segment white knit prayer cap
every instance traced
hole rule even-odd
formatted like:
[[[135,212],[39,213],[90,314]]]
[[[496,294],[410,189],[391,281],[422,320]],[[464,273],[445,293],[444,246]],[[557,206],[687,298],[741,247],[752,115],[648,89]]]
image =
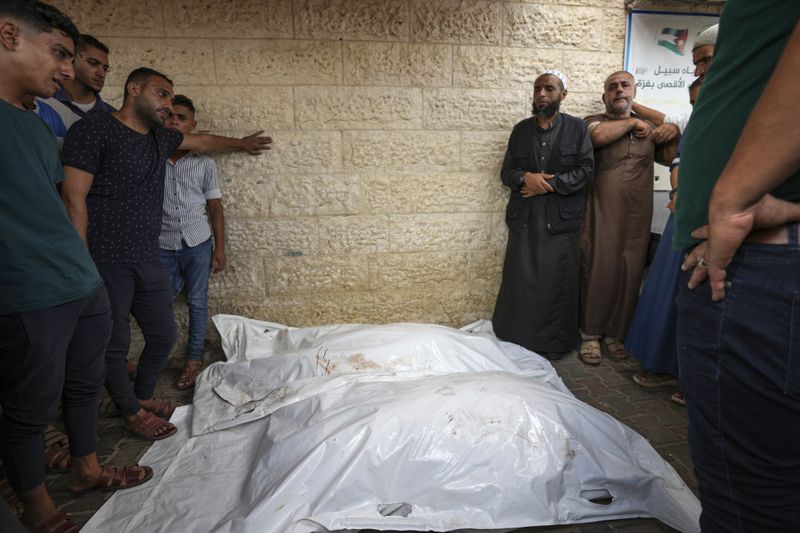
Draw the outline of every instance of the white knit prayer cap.
[[[556,77],[560,80],[565,91],[568,89],[568,83],[567,78],[565,74],[558,70],[546,70],[539,75],[539,77],[546,75],[551,75]]]
[[[702,31],[697,37],[693,46],[693,51],[703,46],[715,46],[718,34],[719,24],[714,25],[709,27]]]

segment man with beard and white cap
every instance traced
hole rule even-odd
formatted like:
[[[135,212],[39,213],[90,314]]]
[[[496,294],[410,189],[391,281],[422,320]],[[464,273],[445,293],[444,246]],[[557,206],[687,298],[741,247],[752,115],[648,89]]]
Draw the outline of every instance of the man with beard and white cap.
[[[535,79],[531,117],[516,124],[510,136],[501,173],[502,183],[511,190],[506,216],[509,233],[502,280],[493,317],[494,331],[499,338],[518,344],[552,359],[563,357],[575,348],[579,340],[578,319],[579,234],[585,207],[585,187],[592,181],[594,166],[592,147],[585,124],[579,119],[559,111],[561,101],[567,96],[567,77],[557,70],[548,70]]]

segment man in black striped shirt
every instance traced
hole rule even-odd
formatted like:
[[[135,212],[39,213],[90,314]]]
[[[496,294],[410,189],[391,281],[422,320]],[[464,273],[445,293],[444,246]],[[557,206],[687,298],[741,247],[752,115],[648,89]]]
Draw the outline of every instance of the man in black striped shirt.
[[[257,155],[270,147],[271,139],[258,132],[240,139],[204,134],[185,134],[162,126],[172,111],[172,81],[163,74],[143,66],[129,73],[122,108],[115,113],[91,113],[70,127],[61,153],[65,176],[62,193],[67,211],[79,235],[86,244],[105,283],[112,309],[112,332],[106,352],[106,388],[126,419],[126,427],[133,434],[148,440],[160,440],[178,431],[168,420],[175,408],[175,401],[154,398],[157,379],[177,338],[177,331],[172,310],[172,291],[159,256],[159,237],[161,225],[166,162],[176,150],[211,151],[237,150]],[[131,385],[125,361],[130,345],[130,314],[136,318],[145,339],[145,346],[139,358],[135,382]]]
[[[208,281],[210,272],[218,273],[225,268],[226,260],[224,249],[224,216],[216,164],[210,157],[186,150],[178,150],[167,160],[161,233],[159,239],[160,257],[169,278],[174,296],[185,288],[189,315],[188,335],[185,366],[176,383],[177,389],[186,389],[193,386],[201,370],[204,344],[208,315]],[[184,95],[176,95],[173,100],[173,112],[163,125],[189,135],[196,127],[194,103]]]

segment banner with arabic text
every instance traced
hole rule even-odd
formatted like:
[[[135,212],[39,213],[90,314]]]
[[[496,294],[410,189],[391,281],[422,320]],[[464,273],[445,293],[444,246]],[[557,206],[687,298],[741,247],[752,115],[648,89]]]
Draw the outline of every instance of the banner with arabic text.
[[[625,54],[625,69],[633,74],[637,82],[636,101],[668,115],[690,113],[692,108],[689,103],[688,88],[695,79],[691,51],[698,34],[707,27],[718,23],[720,17],[715,14],[687,13],[633,10],[629,13]],[[657,164],[655,186],[657,190],[669,190],[668,169]]]

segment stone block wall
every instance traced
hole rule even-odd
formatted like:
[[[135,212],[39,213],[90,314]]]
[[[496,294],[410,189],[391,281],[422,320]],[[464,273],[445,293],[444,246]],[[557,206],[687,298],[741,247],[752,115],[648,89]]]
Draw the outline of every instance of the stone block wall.
[[[581,116],[599,111],[604,76],[622,66],[626,18],[623,0],[145,0],[128,2],[105,0],[54,0],[80,27],[109,44],[112,69],[102,96],[119,105],[126,74],[137,66],[151,66],[174,79],[176,92],[194,98],[200,130],[239,136],[262,128],[275,139],[274,149],[262,157],[233,154],[218,155],[226,211],[229,265],[225,272],[213,277],[210,289],[211,313],[234,313],[298,326],[339,322],[422,321],[456,325],[491,316],[499,283],[506,237],[504,210],[507,196],[498,175],[510,127],[529,114],[533,79],[545,68],[563,69],[572,81],[564,111]],[[185,309],[178,303],[179,323],[185,324]]]

